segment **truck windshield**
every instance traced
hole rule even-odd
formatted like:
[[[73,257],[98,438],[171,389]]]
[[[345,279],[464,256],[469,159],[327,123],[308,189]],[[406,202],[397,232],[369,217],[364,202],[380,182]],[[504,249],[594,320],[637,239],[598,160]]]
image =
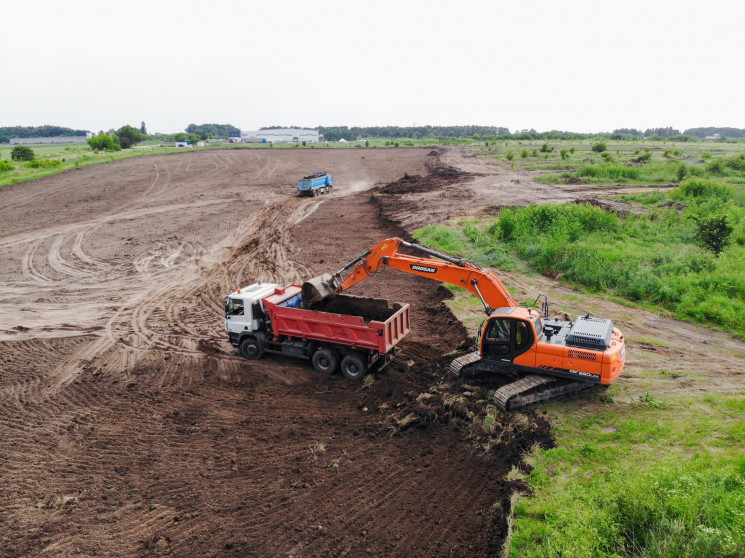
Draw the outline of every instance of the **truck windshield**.
[[[244,307],[243,300],[239,299],[229,298],[226,307],[226,315],[230,316],[233,315],[244,315]]]

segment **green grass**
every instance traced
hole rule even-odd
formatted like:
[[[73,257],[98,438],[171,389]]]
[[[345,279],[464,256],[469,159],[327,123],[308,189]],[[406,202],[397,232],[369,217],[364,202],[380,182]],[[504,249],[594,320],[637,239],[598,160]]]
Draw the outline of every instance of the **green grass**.
[[[745,555],[745,427],[740,418],[745,410],[745,394],[672,397],[658,397],[649,393],[627,401],[607,402],[617,396],[613,386],[605,397],[605,404],[591,406],[583,411],[575,405],[554,406],[549,412],[557,445],[554,449],[538,451],[531,459],[535,466],[526,479],[534,491],[532,495],[519,501],[515,509],[514,533],[511,542],[510,557],[733,557]]]
[[[527,459],[523,473],[511,471],[512,478],[521,476],[532,490],[516,504],[508,554],[514,558],[585,557],[687,557],[724,558],[745,556],[745,393],[740,388],[728,393],[699,393],[718,379],[670,364],[666,369],[627,371],[636,375],[635,390],[619,382],[594,400],[546,407],[556,441],[554,449],[536,450]],[[551,204],[503,210],[498,218],[427,227],[415,235],[420,242],[504,269],[527,265],[538,271],[587,290],[649,306],[664,307],[684,318],[713,325],[745,338],[745,200],[742,145],[705,144],[704,148],[717,152],[703,158],[703,151],[692,157],[690,145],[667,155],[688,160],[667,162],[654,150],[637,178],[618,180],[658,182],[683,167],[681,186],[668,192],[658,190],[624,195],[622,199],[644,209],[621,217],[592,206]],[[720,255],[700,243],[699,224],[712,216],[725,216],[732,230]],[[566,165],[558,161],[532,162],[532,155],[511,162],[545,172],[550,165]],[[618,161],[645,153],[618,153],[609,145],[614,161],[583,162],[578,165],[624,165]],[[545,173],[547,183],[562,183],[561,174]],[[660,340],[639,338],[634,341],[662,347]],[[587,156],[578,149],[566,158]],[[522,145],[504,147],[522,153]],[[455,307],[457,316],[471,308]],[[697,388],[683,388],[692,382]]]
[[[593,139],[581,142],[565,140],[539,141],[518,141],[494,142],[480,150],[482,158],[496,162],[503,161],[508,153],[520,153],[511,163],[523,169],[542,172],[537,179],[548,184],[560,184],[582,181],[594,184],[623,183],[661,184],[678,182],[686,176],[704,176],[716,170],[724,180],[730,178],[737,183],[737,167],[742,171],[745,160],[732,161],[745,151],[744,142],[726,143],[698,141],[684,142],[639,139],[634,141],[616,141],[604,140],[608,149],[602,152],[592,151]]]
[[[706,179],[686,179],[680,187],[667,193],[653,192],[637,198],[647,205],[648,211],[640,215],[633,213],[621,217],[591,205],[553,204],[505,209],[493,221],[465,222],[449,226],[429,226],[415,234],[416,240],[448,252],[460,254],[481,264],[511,270],[517,256],[539,272],[593,292],[610,294],[638,303],[665,308],[679,317],[720,327],[741,338],[745,338],[745,201],[742,186],[733,186]],[[720,216],[731,229],[719,254],[700,235],[700,223],[707,223],[714,216]]]
[[[30,146],[35,154],[35,160],[30,163],[10,160],[12,147],[7,144],[0,145],[0,161],[8,161],[14,168],[6,171],[0,170],[0,187],[36,179],[70,170],[132,157],[162,153],[173,153],[176,148],[160,147],[160,143],[149,143],[143,148],[131,149],[114,152],[93,152],[87,144],[50,145]]]

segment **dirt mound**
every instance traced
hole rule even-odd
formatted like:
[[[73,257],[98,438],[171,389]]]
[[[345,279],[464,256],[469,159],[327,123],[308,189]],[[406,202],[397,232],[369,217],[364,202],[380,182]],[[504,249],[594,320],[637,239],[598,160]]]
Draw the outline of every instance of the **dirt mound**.
[[[589,184],[589,181],[585,179],[582,179],[578,177],[567,177],[563,179],[563,180],[565,184],[570,184],[574,185],[581,184]]]
[[[379,192],[383,194],[405,194],[427,192],[445,187],[460,182],[466,182],[473,179],[474,175],[459,170],[453,167],[440,165],[429,168],[430,172],[426,175],[412,175],[406,174],[397,180],[386,185],[379,189]]]
[[[313,310],[331,313],[362,317],[366,320],[384,321],[391,317],[400,307],[395,304],[391,306],[388,300],[344,295],[337,295],[325,299],[312,306]]]
[[[639,213],[643,208],[634,208],[629,204],[624,202],[593,198],[582,198],[574,201],[577,204],[587,204],[615,213],[619,216],[624,216],[630,214],[634,209]]]

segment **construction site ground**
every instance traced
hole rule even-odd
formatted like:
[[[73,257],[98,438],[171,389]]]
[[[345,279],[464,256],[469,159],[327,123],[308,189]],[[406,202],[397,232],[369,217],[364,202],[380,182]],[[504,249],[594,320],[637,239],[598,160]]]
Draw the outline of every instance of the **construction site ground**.
[[[450,292],[433,281],[388,271],[356,286],[351,293],[411,304],[412,330],[393,363],[361,384],[317,374],[306,361],[270,356],[258,361],[243,360],[226,339],[223,305],[226,293],[258,280],[289,285],[338,268],[384,238],[407,235],[426,224],[493,211],[499,207],[553,200],[595,200],[606,192],[603,186],[548,186],[534,181],[528,171],[511,171],[486,163],[466,149],[255,149],[195,152],[135,158],[78,170],[0,189],[0,556],[498,556],[505,536],[511,496],[521,482],[504,478],[532,447],[551,447],[550,427],[540,409],[503,414],[488,405],[489,381],[464,382],[448,375],[449,360],[472,345],[468,332],[445,305]],[[600,298],[581,296],[549,279],[506,272],[504,280],[526,293],[549,292],[564,297],[568,307],[611,318],[629,339],[627,372],[618,384],[630,394],[643,389],[643,370],[683,365],[699,374],[671,384],[670,389],[725,391],[741,385],[745,345],[725,335]],[[334,192],[314,198],[297,197],[296,179],[319,170],[334,175]]]

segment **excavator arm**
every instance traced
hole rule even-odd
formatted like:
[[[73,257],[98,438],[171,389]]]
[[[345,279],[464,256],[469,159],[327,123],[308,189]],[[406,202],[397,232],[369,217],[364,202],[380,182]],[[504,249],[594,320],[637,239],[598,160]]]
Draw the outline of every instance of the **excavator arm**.
[[[484,305],[487,315],[497,308],[519,306],[496,275],[472,262],[456,257],[441,253],[421,245],[409,243],[399,238],[390,238],[379,243],[363,254],[351,261],[334,275],[327,274],[310,280],[303,285],[303,299],[306,304],[313,304],[331,295],[343,292],[364,279],[377,273],[388,267],[442,282],[460,286],[478,296]],[[429,258],[398,253],[402,246],[425,253]],[[351,268],[346,277],[341,276]]]

